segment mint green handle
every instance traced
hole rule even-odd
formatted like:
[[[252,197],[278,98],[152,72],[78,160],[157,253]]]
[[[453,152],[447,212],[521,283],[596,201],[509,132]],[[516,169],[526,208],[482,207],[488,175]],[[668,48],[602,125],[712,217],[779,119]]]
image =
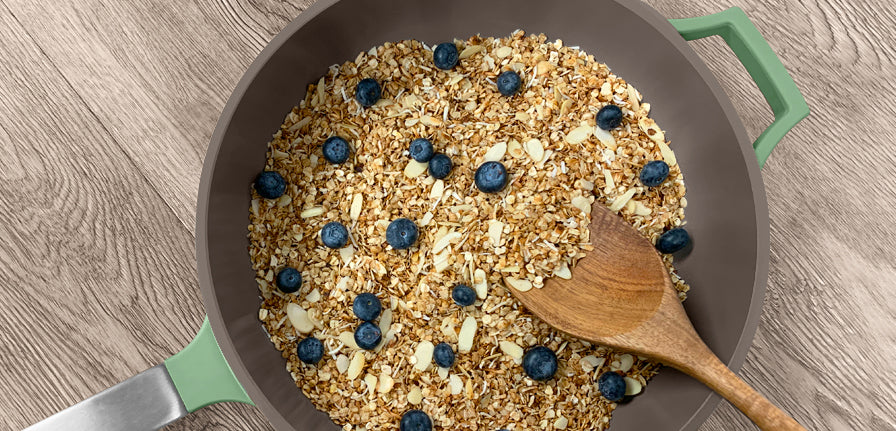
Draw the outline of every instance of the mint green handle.
[[[181,351],[167,359],[164,364],[187,410],[191,412],[215,403],[232,401],[253,404],[251,400],[236,378],[226,361],[216,341],[207,317],[206,317],[198,333],[192,342]]]
[[[810,110],[804,98],[782,63],[768,43],[749,19],[742,9],[735,6],[722,12],[707,16],[683,19],[670,19],[671,23],[686,40],[693,40],[715,35],[721,36],[741,62],[755,82],[773,111],[776,120],[756,139],[753,145],[760,167],[764,165],[771,152],[787,133],[809,114]]]

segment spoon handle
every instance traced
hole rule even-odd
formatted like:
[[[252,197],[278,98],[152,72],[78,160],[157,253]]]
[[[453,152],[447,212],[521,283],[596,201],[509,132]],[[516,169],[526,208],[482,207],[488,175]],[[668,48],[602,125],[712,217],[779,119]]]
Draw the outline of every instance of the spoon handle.
[[[675,364],[670,364],[700,381],[726,399],[741,411],[757,425],[762,431],[806,431],[806,429],[785,412],[777,407],[750,386],[724,365],[712,351],[701,342],[699,353]]]

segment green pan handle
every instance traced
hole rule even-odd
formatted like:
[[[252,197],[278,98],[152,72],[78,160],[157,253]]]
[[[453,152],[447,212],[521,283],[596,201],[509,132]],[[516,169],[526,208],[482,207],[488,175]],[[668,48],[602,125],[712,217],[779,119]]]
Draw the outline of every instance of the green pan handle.
[[[215,339],[207,317],[194,340],[184,349],[160,364],[134,376],[49,417],[29,427],[24,431],[122,431],[154,431],[196,410],[214,403],[231,401],[253,404],[229,367]]]
[[[761,168],[774,148],[792,128],[808,115],[810,111],[804,98],[782,63],[768,43],[749,19],[742,9],[735,6],[722,12],[707,16],[683,19],[670,19],[671,23],[686,40],[693,40],[716,35],[721,36],[741,62],[755,82],[773,111],[776,120],[756,139],[753,145]]]
[[[218,345],[206,316],[201,328],[193,341],[178,353],[165,360],[164,364],[185,407],[190,412],[218,402],[240,402],[253,404],[227,363]]]

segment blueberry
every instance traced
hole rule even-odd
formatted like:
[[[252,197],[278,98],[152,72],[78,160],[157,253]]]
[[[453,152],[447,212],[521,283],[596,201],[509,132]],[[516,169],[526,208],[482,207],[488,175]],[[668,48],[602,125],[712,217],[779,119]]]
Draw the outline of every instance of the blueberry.
[[[434,154],[433,144],[427,139],[423,138],[417,138],[412,141],[409,148],[410,155],[416,162],[425,163],[430,161]]]
[[[380,99],[382,91],[379,83],[374,78],[365,78],[358,83],[355,90],[355,98],[363,107],[369,107],[375,104]]]
[[[506,168],[502,163],[495,161],[489,161],[482,164],[476,171],[474,177],[475,184],[480,191],[487,193],[496,193],[502,190],[507,185],[509,177]]]
[[[621,374],[611,371],[602,373],[598,380],[598,388],[602,396],[609,401],[614,402],[618,402],[624,398],[626,386],[624,378]]]
[[[511,96],[519,91],[522,82],[519,74],[514,71],[505,71],[499,75],[496,81],[498,91],[505,96]]]
[[[434,64],[438,69],[448,70],[457,65],[459,58],[459,54],[456,45],[451,42],[445,42],[436,46],[433,52],[433,58]]]
[[[400,218],[391,222],[387,228],[386,233],[386,240],[394,249],[406,249],[411,247],[417,240],[419,232],[415,223],[407,218]]]
[[[438,344],[434,347],[433,356],[435,363],[439,366],[444,368],[448,368],[452,367],[455,361],[455,354],[452,348],[449,344],[443,342]]]
[[[663,183],[669,174],[669,168],[668,164],[660,160],[656,160],[649,162],[642,168],[639,177],[643,185],[650,187],[656,187]]]
[[[329,222],[320,230],[320,237],[324,245],[332,249],[338,249],[344,247],[348,241],[348,231],[342,223],[338,222]]]
[[[462,284],[458,284],[453,288],[451,296],[455,303],[463,307],[473,305],[476,299],[476,294],[474,290],[468,286]]]
[[[372,293],[361,293],[355,297],[352,308],[355,315],[363,321],[367,321],[369,322],[375,320],[380,315],[382,308],[380,300]]]
[[[300,341],[297,346],[297,355],[302,362],[309,364],[316,364],[322,359],[324,352],[324,348],[322,343],[319,339],[312,337],[307,337]]]
[[[264,171],[257,176],[254,183],[254,186],[259,195],[267,199],[276,199],[283,195],[286,189],[286,181],[279,173],[271,171]]]
[[[623,116],[622,110],[617,105],[609,104],[599,110],[597,116],[597,125],[604,130],[611,130],[619,126],[621,123]]]
[[[432,422],[428,415],[424,411],[413,409],[415,410],[410,410],[404,413],[400,421],[400,431],[432,431]]]
[[[382,338],[382,334],[380,328],[376,325],[370,322],[364,321],[355,329],[354,336],[354,340],[359,347],[366,350],[373,350],[380,342]]]
[[[554,352],[548,348],[543,346],[537,346],[528,350],[524,355],[522,363],[525,373],[531,378],[535,380],[542,381],[547,380],[554,376],[558,367],[557,358]]]
[[[674,228],[662,234],[656,244],[656,248],[660,253],[669,254],[674,253],[686,247],[690,242],[690,237],[687,231],[683,228]]]
[[[429,173],[433,178],[442,179],[448,176],[453,166],[450,158],[446,155],[442,153],[437,153],[430,159],[428,167]]]
[[[293,293],[299,290],[302,284],[302,277],[300,272],[294,268],[288,266],[279,272],[276,277],[276,282],[278,289],[285,293]]]
[[[332,136],[325,141],[322,149],[325,160],[332,164],[341,164],[348,160],[350,153],[350,146],[346,140],[338,136]]]

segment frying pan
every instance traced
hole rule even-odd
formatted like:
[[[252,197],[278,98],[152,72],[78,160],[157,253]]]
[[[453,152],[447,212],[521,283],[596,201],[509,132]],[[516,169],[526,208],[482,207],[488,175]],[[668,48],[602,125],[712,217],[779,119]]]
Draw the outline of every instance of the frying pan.
[[[784,67],[742,10],[735,8],[707,17],[668,21],[642,2],[615,0],[571,0],[556,2],[533,0],[455,0],[448,2],[409,0],[320,0],[287,26],[254,61],[228,101],[210,143],[201,178],[197,222],[197,254],[201,292],[208,316],[193,343],[163,363],[33,426],[28,430],[153,430],[211,403],[232,401],[256,404],[277,430],[334,430],[339,429],[300,393],[258,320],[259,295],[247,251],[249,184],[264,165],[266,144],[282,119],[327,68],[383,42],[412,38],[433,43],[474,35],[505,36],[517,28],[545,34],[586,50],[640,90],[653,107],[651,116],[665,126],[688,184],[688,227],[696,245],[676,265],[694,288],[684,306],[702,338],[732,370],[740,369],[757,327],[768,269],[769,237],[767,206],[759,169],[775,146],[808,112],[808,107]],[[615,411],[612,430],[693,430],[707,418],[719,401],[705,386],[668,368],[650,382],[644,394]],[[724,91],[685,40],[721,35],[753,77],[775,114],[775,121],[752,143]]]

